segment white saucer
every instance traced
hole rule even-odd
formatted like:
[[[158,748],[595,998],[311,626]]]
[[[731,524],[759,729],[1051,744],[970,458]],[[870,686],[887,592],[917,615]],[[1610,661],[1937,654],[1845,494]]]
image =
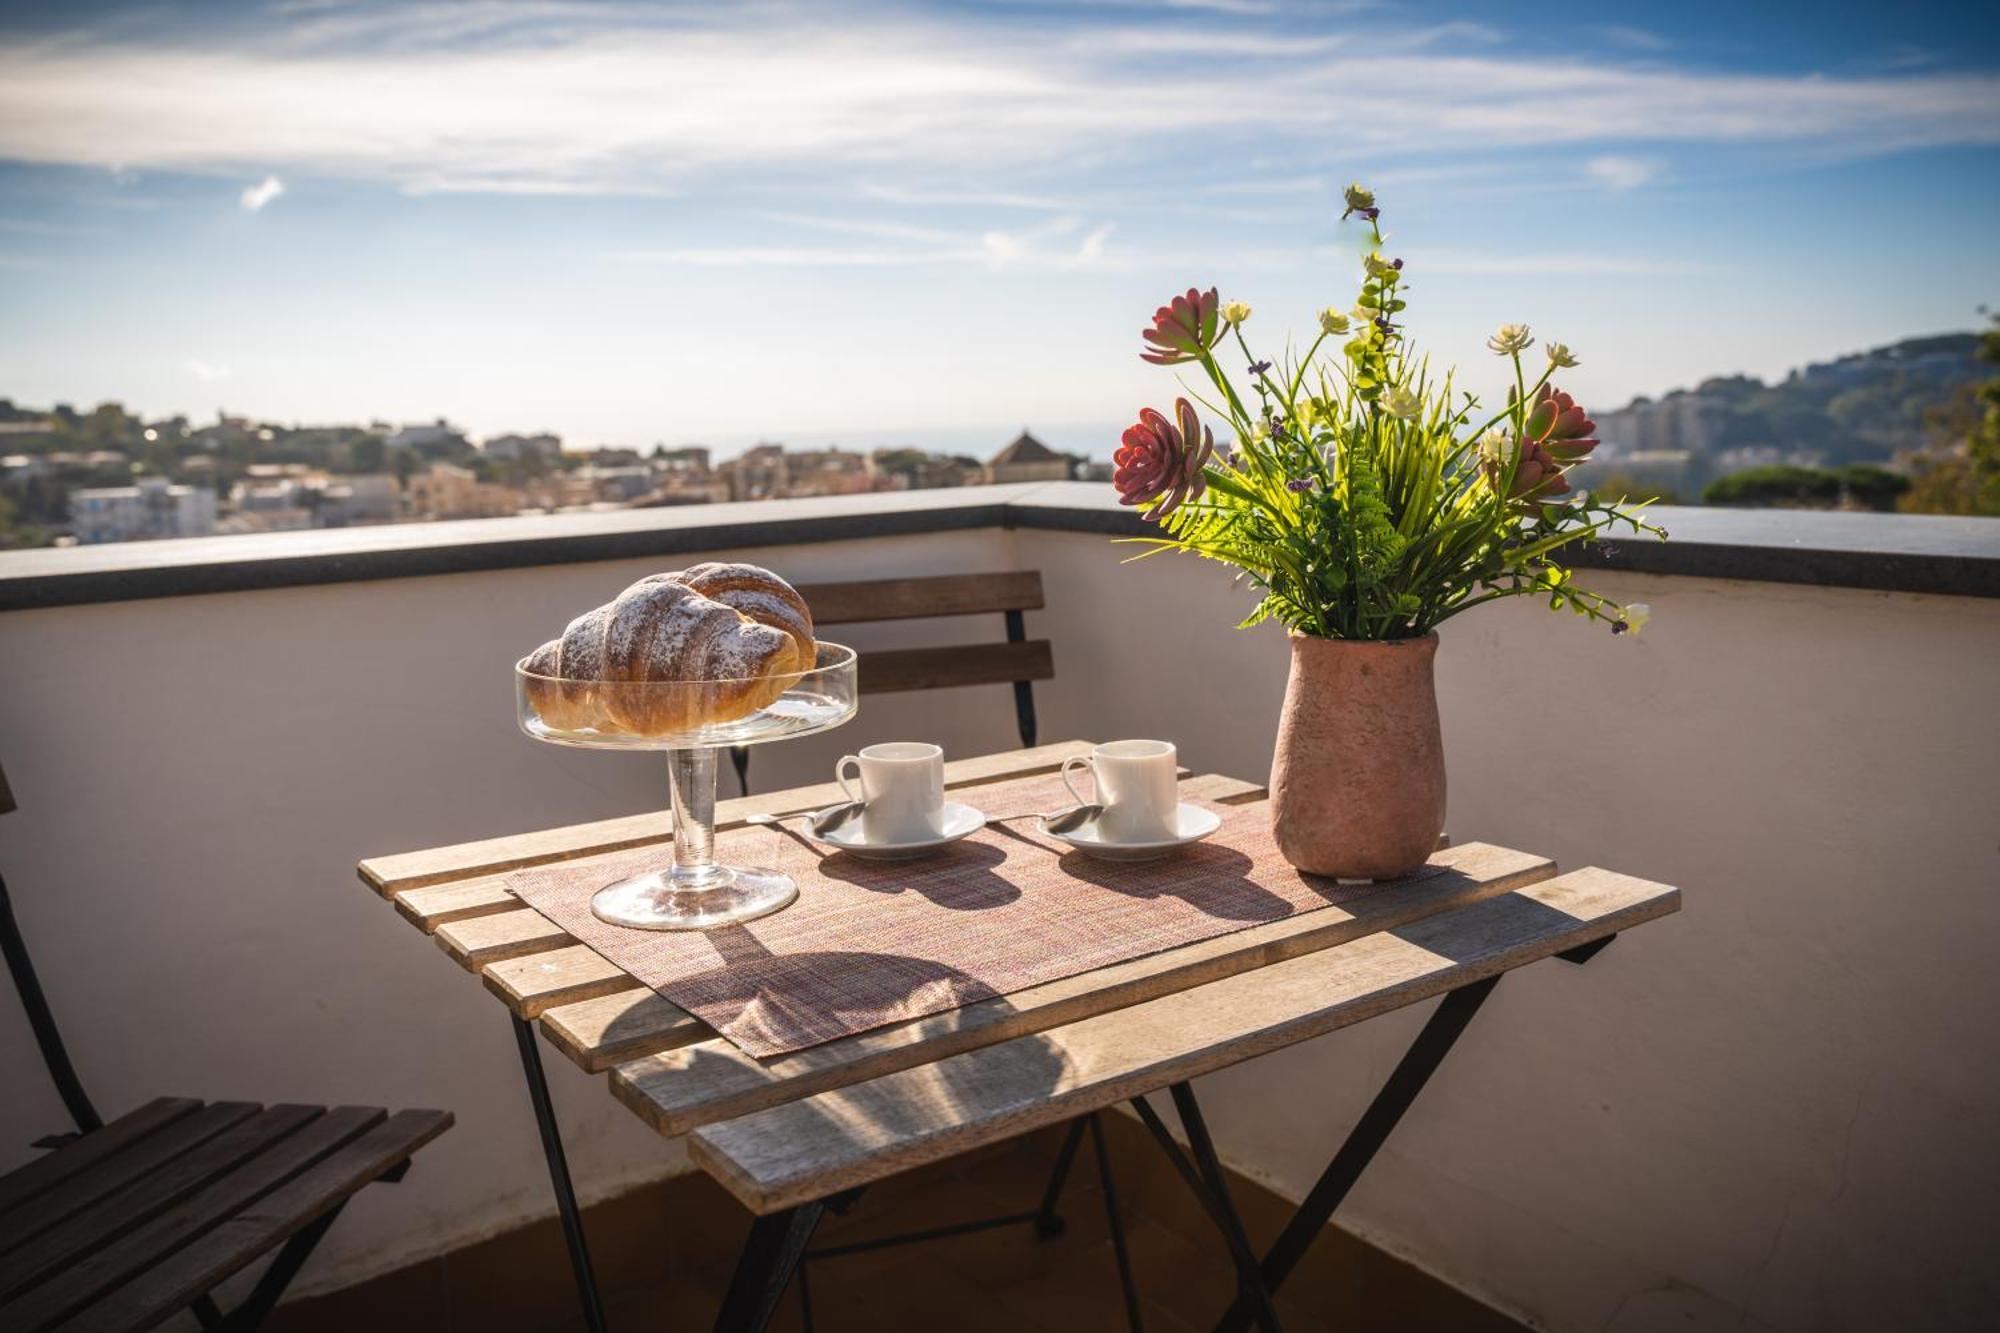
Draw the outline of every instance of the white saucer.
[[[941,832],[935,837],[910,842],[888,843],[868,841],[863,834],[864,817],[855,818],[842,826],[817,835],[807,834],[816,841],[861,858],[879,860],[913,859],[939,850],[982,829],[988,821],[984,813],[973,807],[962,803],[946,801],[942,810]]]
[[[1047,829],[1046,818],[1041,823],[1043,832],[1091,856],[1110,861],[1146,861],[1160,858],[1209,836],[1220,827],[1223,818],[1217,812],[1181,802],[1176,811],[1176,836],[1164,840],[1137,842],[1113,841],[1105,838],[1095,820],[1063,832]]]

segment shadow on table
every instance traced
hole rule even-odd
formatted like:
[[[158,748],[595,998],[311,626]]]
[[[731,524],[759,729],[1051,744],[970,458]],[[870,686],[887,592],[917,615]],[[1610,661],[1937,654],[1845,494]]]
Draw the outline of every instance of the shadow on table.
[[[1198,844],[1156,861],[1125,863],[1102,861],[1079,851],[1067,852],[1057,862],[1065,875],[1126,896],[1151,899],[1175,896],[1206,915],[1220,919],[1250,923],[1274,921],[1323,904],[1313,903],[1299,906],[1251,879],[1256,863],[1245,853],[1220,845]],[[1327,903],[1334,903],[1337,885],[1301,877],[1302,883]]]
[[[1539,944],[1545,947],[1550,938],[1573,930],[1584,920],[1520,892],[1509,892],[1394,928],[1386,933],[1454,963],[1484,960]]]
[[[820,861],[819,875],[871,891],[889,894],[917,892],[935,905],[954,911],[978,911],[1006,905],[1020,898],[1020,888],[996,872],[1006,857],[1003,849],[980,843],[962,842],[928,858],[908,861],[871,861],[842,852]]]
[[[883,952],[822,950],[775,955],[739,926],[709,933],[722,962],[716,969],[674,982],[671,998],[755,1054],[770,1054],[995,998],[999,994],[989,985],[936,960]]]

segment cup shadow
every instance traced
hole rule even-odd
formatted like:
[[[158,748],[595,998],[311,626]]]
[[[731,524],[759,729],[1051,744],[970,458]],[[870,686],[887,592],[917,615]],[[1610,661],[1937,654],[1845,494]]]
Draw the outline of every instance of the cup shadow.
[[[979,911],[1004,906],[1020,898],[1020,889],[996,872],[1006,858],[1004,849],[966,839],[923,858],[897,862],[872,861],[843,852],[822,859],[817,870],[823,876],[873,892],[889,894],[915,891],[937,906],[954,911]]]

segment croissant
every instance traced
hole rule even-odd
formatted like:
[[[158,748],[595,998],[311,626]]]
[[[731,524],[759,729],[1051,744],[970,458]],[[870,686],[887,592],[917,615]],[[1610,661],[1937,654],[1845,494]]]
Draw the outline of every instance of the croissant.
[[[738,719],[775,701],[794,674],[811,669],[817,653],[809,607],[791,586],[770,571],[749,564],[706,562],[686,570],[647,576],[624,590],[617,598],[572,620],[561,637],[539,646],[524,663],[530,700],[543,721],[560,730],[620,730],[640,735],[669,735]],[[657,682],[686,682],[686,688],[647,688]]]

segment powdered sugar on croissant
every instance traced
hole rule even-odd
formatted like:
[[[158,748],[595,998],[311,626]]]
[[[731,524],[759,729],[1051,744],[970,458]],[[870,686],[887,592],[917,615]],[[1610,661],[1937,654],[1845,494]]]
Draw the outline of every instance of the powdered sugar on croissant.
[[[810,669],[816,653],[809,609],[793,588],[775,575],[754,565],[708,562],[686,570],[650,576],[630,586],[613,601],[573,620],[559,639],[541,646],[526,662],[534,705],[544,721],[563,730],[618,729],[645,735],[665,735],[738,719],[778,698],[792,674]]]

